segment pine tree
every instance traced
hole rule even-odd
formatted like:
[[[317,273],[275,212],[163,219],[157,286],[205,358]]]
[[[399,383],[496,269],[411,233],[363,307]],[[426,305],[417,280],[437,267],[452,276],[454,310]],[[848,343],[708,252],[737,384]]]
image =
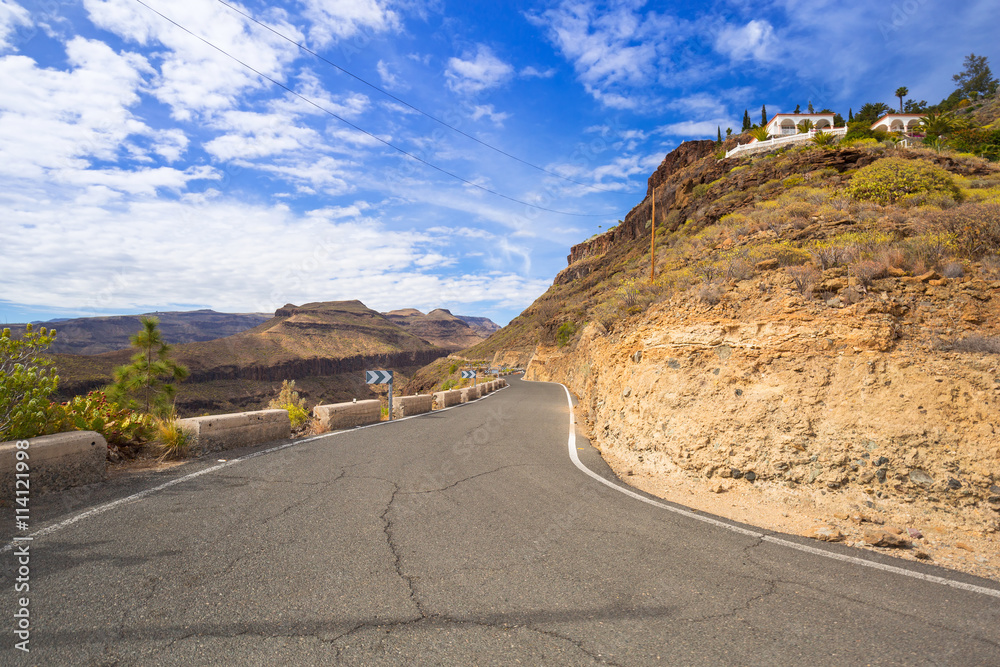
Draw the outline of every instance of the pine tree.
[[[768,121],[766,107],[766,105],[762,105],[762,118],[761,127],[765,127],[767,125]]]
[[[849,112],[848,121],[849,123],[854,121],[854,118],[852,109],[849,108]]]
[[[812,103],[811,100],[808,103],[808,107],[807,107],[809,115],[814,113],[814,108]]]
[[[795,114],[799,114],[801,113],[801,109],[800,105],[797,104],[795,108],[793,113]]]
[[[963,96],[967,97],[974,93],[989,95],[996,93],[999,83],[993,76],[986,56],[977,56],[973,53],[965,58],[963,71],[953,76],[953,80],[959,85],[958,90]]]
[[[742,123],[742,131],[745,132],[749,130],[751,126],[751,121],[747,110],[745,109],[744,115]]]
[[[159,320],[155,317],[141,317],[140,321],[143,328],[129,339],[136,350],[129,364],[116,368],[114,372],[114,383],[105,390],[109,399],[125,407],[137,406],[149,414],[165,416],[171,412],[176,389],[172,383],[185,379],[189,373],[188,369],[168,358],[172,347],[165,343],[158,328]]]
[[[722,139],[721,126],[717,126],[717,143],[721,143]]]

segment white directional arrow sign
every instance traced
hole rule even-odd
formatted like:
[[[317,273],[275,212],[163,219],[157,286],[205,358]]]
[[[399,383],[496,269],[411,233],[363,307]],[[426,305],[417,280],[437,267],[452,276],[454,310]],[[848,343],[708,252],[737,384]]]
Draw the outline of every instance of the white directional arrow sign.
[[[474,378],[477,376],[475,371],[462,371],[461,373],[461,377],[463,378],[467,378],[469,379]]]
[[[372,371],[366,371],[366,384],[391,384],[393,381],[393,371],[379,370]]]

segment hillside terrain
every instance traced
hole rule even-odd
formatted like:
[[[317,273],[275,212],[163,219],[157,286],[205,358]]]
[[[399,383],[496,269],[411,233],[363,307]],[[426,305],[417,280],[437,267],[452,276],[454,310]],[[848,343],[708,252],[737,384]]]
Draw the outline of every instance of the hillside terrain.
[[[128,348],[130,344],[129,338],[141,328],[140,315],[115,316],[79,318],[34,323],[35,325],[57,330],[59,336],[49,349],[54,353],[90,355]],[[254,327],[270,319],[271,315],[263,313],[221,313],[210,310],[181,312],[158,312],[145,314],[157,317],[160,322],[160,330],[170,343],[185,343],[211,340],[230,336]],[[15,333],[24,332],[25,324],[5,325]]]
[[[363,371],[377,368],[394,369],[404,378],[447,352],[411,333],[358,301],[338,301],[284,306],[266,321],[250,329],[221,339],[175,345],[172,357],[190,369],[190,377],[178,385],[177,406],[181,416],[211,412],[234,411],[264,407],[285,379],[294,379],[301,395],[312,405],[378,394],[379,388],[364,385]],[[114,368],[127,362],[131,354],[130,349],[89,356],[58,354],[52,355],[60,376],[59,395],[65,399],[109,383]]]
[[[571,249],[567,265],[544,295],[499,332],[460,355],[501,365],[527,365],[526,379],[563,382],[579,398],[578,421],[621,479],[672,500],[759,525],[879,549],[930,560],[1000,579],[1000,167],[975,157],[864,140],[830,148],[809,145],[743,159],[717,159],[715,142],[687,142],[668,155],[649,179],[647,197],[616,227]],[[651,202],[656,197],[655,279],[650,280]]]
[[[455,316],[445,309],[435,309],[426,314],[413,308],[391,311],[383,314],[388,320],[424,340],[440,348],[452,350],[461,350],[483,341],[485,337],[474,330],[461,318]]]
[[[467,316],[458,315],[457,317],[466,323],[478,335],[483,339],[487,338],[495,332],[501,330],[500,326],[487,317]]]

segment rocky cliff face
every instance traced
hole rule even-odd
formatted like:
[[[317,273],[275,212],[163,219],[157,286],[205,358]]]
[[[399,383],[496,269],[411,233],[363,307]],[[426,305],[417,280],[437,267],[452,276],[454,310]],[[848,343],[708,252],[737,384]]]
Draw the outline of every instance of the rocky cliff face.
[[[540,345],[528,366],[527,379],[563,382],[580,399],[581,423],[618,473],[625,479],[646,480],[653,491],[665,477],[684,490],[672,499],[689,504],[697,497],[729,492],[702,508],[728,516],[738,497],[763,509],[771,501],[780,505],[773,528],[808,534],[822,526],[844,539],[862,543],[868,529],[883,524],[926,532],[933,527],[939,535],[918,545],[923,556],[943,557],[956,541],[993,557],[968,564],[973,572],[1000,577],[1000,555],[993,537],[1000,528],[1000,355],[971,352],[949,352],[931,347],[925,334],[950,328],[952,335],[1000,334],[1000,282],[954,282],[942,288],[898,281],[899,298],[878,299],[835,310],[804,302],[787,277],[773,271],[758,282],[740,287],[715,306],[693,299],[677,299],[656,308],[611,335],[599,324],[590,324],[572,349]],[[759,524],[753,513],[733,517]],[[986,331],[972,320],[992,323]]]
[[[902,260],[905,253],[927,242],[929,212],[857,202],[843,193],[852,173],[886,155],[884,146],[799,150],[742,161],[707,159],[708,145],[678,148],[650,179],[649,193],[656,191],[660,270],[679,282],[648,284],[650,196],[615,229],[577,246],[550,290],[477,351],[515,358],[530,355],[527,379],[565,383],[580,400],[581,425],[621,479],[681,503],[770,528],[863,546],[913,546],[898,553],[1000,578],[1000,255],[950,263],[950,278]],[[891,150],[894,157],[932,162],[984,188],[1000,184],[995,164],[921,151]],[[824,267],[817,251],[879,235],[887,255],[876,255],[852,245],[855,259]],[[718,225],[723,215],[740,214]]]
[[[130,347],[130,337],[141,329],[140,316],[110,316],[106,317],[78,318],[42,323],[38,325],[57,330],[57,340],[50,348],[53,353],[92,355]],[[177,344],[218,339],[233,335],[252,328],[270,319],[270,315],[262,313],[220,313],[208,310],[185,312],[159,312],[146,314],[158,318],[164,339],[171,344]],[[8,325],[14,333],[24,331],[25,324]]]
[[[388,320],[416,336],[440,348],[450,350],[458,350],[470,347],[485,339],[475,332],[465,321],[453,315],[447,309],[436,309],[427,314],[415,309],[405,309],[388,312],[384,314]]]

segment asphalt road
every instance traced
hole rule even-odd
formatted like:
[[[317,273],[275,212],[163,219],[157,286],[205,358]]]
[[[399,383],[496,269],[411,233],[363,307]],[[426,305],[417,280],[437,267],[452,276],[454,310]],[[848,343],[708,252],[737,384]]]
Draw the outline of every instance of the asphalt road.
[[[15,650],[14,552],[1,553],[4,577],[1,663],[51,665],[515,664],[838,665],[1000,665],[1000,598],[808,553],[753,535],[736,532],[626,496],[578,470],[568,454],[569,408],[563,387],[510,379],[511,386],[477,402],[420,417],[326,436],[216,468],[216,460],[197,462],[157,477],[39,500],[34,528],[57,527],[30,542],[30,654]],[[821,549],[998,590],[1000,583],[822,544]],[[200,469],[204,474],[68,523],[90,509]],[[614,479],[586,440],[576,439],[581,462],[607,479]],[[230,461],[247,452],[227,452]]]

